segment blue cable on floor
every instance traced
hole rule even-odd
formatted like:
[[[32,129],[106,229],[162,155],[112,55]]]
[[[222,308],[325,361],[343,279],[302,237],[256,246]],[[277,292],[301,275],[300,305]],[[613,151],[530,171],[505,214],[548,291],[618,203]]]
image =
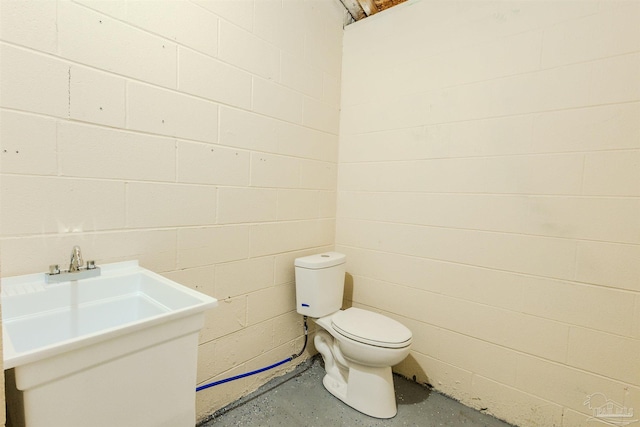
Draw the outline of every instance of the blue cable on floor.
[[[263,368],[245,373],[232,377],[224,379],[203,385],[196,388],[196,392],[215,386],[221,384],[236,380],[242,378],[260,373],[271,369],[293,360],[293,356],[276,363]]]
[[[307,345],[308,335],[307,320],[307,316],[304,316],[304,331],[305,339],[303,347],[300,352],[278,362],[273,364],[256,370],[241,374],[228,378],[202,385],[196,388],[196,392],[215,386],[232,381],[253,375],[272,369],[285,363],[289,362],[298,357],[303,353]]]

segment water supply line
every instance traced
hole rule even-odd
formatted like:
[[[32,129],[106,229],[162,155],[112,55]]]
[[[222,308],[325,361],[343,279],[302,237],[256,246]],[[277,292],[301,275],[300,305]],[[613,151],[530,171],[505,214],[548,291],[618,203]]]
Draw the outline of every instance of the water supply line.
[[[304,344],[302,349],[299,353],[291,355],[287,358],[268,366],[255,370],[248,372],[224,379],[205,384],[197,387],[196,392],[225,383],[257,374],[274,368],[281,365],[289,362],[297,358],[302,355],[306,348],[308,340],[308,335],[307,316],[303,316],[304,322]]]

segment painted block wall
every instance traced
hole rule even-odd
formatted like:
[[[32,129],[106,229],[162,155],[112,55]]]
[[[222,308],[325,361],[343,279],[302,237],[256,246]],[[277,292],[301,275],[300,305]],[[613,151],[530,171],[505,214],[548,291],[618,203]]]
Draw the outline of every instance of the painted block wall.
[[[588,396],[598,392],[626,408],[640,411],[640,99],[640,1],[465,1],[413,0],[347,27],[344,36],[336,249],[347,254],[351,304],[391,315],[412,329],[415,339],[410,357],[394,369],[470,405],[520,426],[584,426],[602,400],[598,394],[585,406]]]
[[[3,277],[46,271],[48,264],[65,263],[74,244],[81,245],[85,259],[95,259],[98,264],[137,259],[145,267],[219,299],[219,307],[209,312],[200,341],[198,376],[199,384],[267,365],[298,352],[302,344],[302,323],[295,311],[293,258],[334,248],[343,8],[334,0],[274,0],[24,1],[2,0],[1,5],[1,76],[0,80],[1,158],[0,259]],[[293,366],[198,393],[198,418],[202,418]]]

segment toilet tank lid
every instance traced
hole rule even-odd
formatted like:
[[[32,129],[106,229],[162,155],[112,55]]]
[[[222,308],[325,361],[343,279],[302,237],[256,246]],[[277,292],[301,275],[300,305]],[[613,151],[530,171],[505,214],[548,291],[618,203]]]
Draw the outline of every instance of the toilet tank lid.
[[[295,266],[310,269],[319,269],[331,267],[345,263],[346,259],[346,255],[336,252],[327,252],[308,256],[295,259]]]

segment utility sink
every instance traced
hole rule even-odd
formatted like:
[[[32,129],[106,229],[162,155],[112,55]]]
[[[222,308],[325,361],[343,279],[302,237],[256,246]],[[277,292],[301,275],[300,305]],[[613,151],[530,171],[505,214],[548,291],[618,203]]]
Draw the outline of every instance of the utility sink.
[[[8,415],[14,419],[25,418],[14,424],[30,426],[77,425],[114,426],[193,426],[195,422],[195,398],[198,334],[204,323],[204,311],[217,305],[216,299],[183,286],[139,266],[137,261],[101,265],[101,276],[74,281],[47,284],[43,273],[2,279],[2,303],[4,369],[11,369],[7,377],[15,382],[17,409]]]

